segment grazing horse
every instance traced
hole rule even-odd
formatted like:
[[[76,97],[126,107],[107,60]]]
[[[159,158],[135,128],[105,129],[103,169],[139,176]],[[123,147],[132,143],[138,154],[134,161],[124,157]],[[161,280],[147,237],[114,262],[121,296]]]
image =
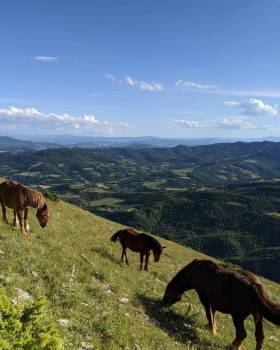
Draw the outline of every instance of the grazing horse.
[[[275,304],[268,298],[265,287],[254,274],[244,270],[231,271],[224,268],[209,260],[201,260],[195,259],[181,270],[177,274],[168,284],[163,298],[161,302],[161,306],[170,306],[180,300],[184,292],[193,289],[195,289],[205,309],[210,328],[214,334],[216,334],[215,313],[217,311],[231,315],[236,331],[236,337],[233,343],[233,349],[240,350],[242,342],[247,336],[244,326],[244,320],[251,314],[254,316],[255,326],[256,350],[261,350],[264,338],[263,327],[263,317],[276,325],[280,325],[280,304]]]
[[[41,227],[44,228],[47,224],[49,216],[49,210],[48,205],[46,200],[42,194],[14,181],[5,181],[0,184],[0,202],[2,207],[3,219],[4,223],[8,223],[6,212],[6,206],[9,208],[14,209],[14,217],[13,224],[16,228],[18,220],[19,219],[20,226],[22,233],[26,235],[29,231],[28,218],[28,211],[29,207],[37,208],[36,216],[39,222]]]
[[[129,265],[127,256],[126,251],[127,248],[135,252],[140,252],[140,269],[142,271],[143,259],[145,255],[145,265],[144,270],[148,272],[148,262],[150,254],[150,250],[154,251],[153,252],[155,262],[159,262],[162,251],[166,247],[162,247],[160,243],[153,237],[145,233],[139,232],[132,228],[126,228],[128,229],[119,230],[111,237],[111,241],[115,242],[119,239],[121,246],[122,244],[122,250],[121,261],[122,263],[125,256],[125,264]]]

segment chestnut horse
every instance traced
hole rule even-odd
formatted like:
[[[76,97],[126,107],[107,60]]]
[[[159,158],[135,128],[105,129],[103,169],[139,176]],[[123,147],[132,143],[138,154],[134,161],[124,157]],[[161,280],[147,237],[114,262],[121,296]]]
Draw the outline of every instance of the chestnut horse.
[[[254,274],[244,270],[231,271],[224,268],[209,260],[201,260],[195,259],[181,270],[177,274],[168,284],[163,298],[161,302],[161,306],[170,306],[180,300],[184,292],[193,289],[195,289],[205,309],[210,328],[214,334],[216,333],[215,314],[216,311],[231,315],[236,331],[236,337],[233,343],[233,348],[237,350],[241,349],[241,344],[247,335],[244,326],[244,320],[251,314],[254,316],[255,326],[256,350],[261,350],[264,338],[263,327],[263,317],[276,325],[280,325],[280,304],[275,304],[268,298],[265,287]]]
[[[44,228],[47,224],[49,216],[49,210],[48,205],[46,200],[42,194],[14,181],[5,181],[0,184],[0,202],[2,207],[3,219],[4,223],[8,223],[6,212],[6,206],[9,208],[14,209],[14,217],[13,224],[16,228],[18,220],[19,219],[20,226],[22,233],[26,235],[29,231],[28,218],[28,211],[29,207],[37,208],[36,216],[39,222],[41,227]]]
[[[142,271],[143,259],[145,255],[145,265],[144,270],[148,272],[148,262],[150,254],[150,250],[154,251],[153,252],[154,258],[155,263],[159,261],[163,250],[166,247],[162,247],[160,243],[153,237],[145,233],[139,232],[132,228],[129,228],[117,231],[111,238],[111,242],[115,242],[119,239],[121,246],[122,244],[122,250],[121,263],[125,257],[125,262],[128,266],[129,264],[126,252],[127,248],[135,252],[140,252],[140,269]]]

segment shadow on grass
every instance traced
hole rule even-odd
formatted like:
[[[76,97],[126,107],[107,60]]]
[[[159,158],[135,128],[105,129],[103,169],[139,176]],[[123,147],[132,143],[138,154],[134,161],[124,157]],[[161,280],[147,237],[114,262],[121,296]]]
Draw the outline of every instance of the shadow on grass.
[[[119,265],[120,263],[120,259],[118,259],[113,255],[106,250],[105,248],[101,247],[92,247],[91,250],[93,253],[97,253],[98,254],[104,258],[111,260],[114,263]]]
[[[183,343],[190,343],[194,345],[199,346],[199,349],[212,349],[213,345],[208,342],[202,341],[198,332],[197,333],[196,315],[189,310],[186,315],[183,316],[176,313],[170,309],[160,308],[159,301],[155,300],[144,295],[138,294],[136,297],[144,307],[146,315],[151,319],[151,321],[164,331],[171,337],[176,341]]]

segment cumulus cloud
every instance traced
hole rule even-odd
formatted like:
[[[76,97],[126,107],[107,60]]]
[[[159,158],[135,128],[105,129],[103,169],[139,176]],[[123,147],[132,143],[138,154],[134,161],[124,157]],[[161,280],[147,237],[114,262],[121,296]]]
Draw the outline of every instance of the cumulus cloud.
[[[253,116],[274,116],[278,114],[278,112],[277,105],[273,106],[266,104],[261,100],[251,98],[253,99],[249,99],[241,101],[227,101],[226,100],[225,105],[233,107],[239,107],[245,110],[243,112],[244,115]]]
[[[175,84],[175,86],[182,87],[191,88],[195,89],[202,90],[214,89],[218,87],[217,85],[207,84],[202,84],[192,81],[182,80],[178,80]]]
[[[7,108],[0,108],[0,125],[5,126],[5,129],[10,128],[39,130],[58,131],[70,131],[93,132],[99,133],[112,134],[119,129],[125,129],[129,127],[129,125],[125,123],[112,123],[108,121],[101,121],[97,119],[95,115],[87,114],[76,116],[68,114],[46,113],[41,112],[33,107],[23,109],[15,107],[11,107]]]
[[[56,56],[35,56],[34,55],[33,60],[47,62],[54,62],[59,60],[60,58]]]
[[[187,128],[197,128],[205,126],[199,122],[191,120],[177,119],[172,119],[173,122],[180,126]]]
[[[164,88],[163,84],[159,82],[147,82],[142,80],[138,80],[131,77],[132,76],[127,76],[122,79],[120,79],[116,77],[110,73],[105,73],[105,78],[109,80],[123,84],[129,85],[131,87],[136,87],[144,91],[162,91]]]

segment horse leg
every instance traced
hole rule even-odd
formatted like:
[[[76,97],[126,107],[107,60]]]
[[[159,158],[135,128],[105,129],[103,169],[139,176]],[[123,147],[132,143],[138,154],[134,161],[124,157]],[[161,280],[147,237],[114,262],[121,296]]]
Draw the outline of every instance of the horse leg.
[[[236,331],[236,337],[232,344],[234,350],[241,350],[241,345],[242,341],[246,338],[247,334],[245,329],[244,324],[245,317],[243,317],[235,313],[232,313],[232,317],[233,321]]]
[[[144,270],[147,271],[148,271],[148,262],[150,254],[148,251],[145,256],[145,265]]]
[[[125,262],[128,267],[129,265],[129,264],[127,256],[126,247],[124,250],[125,258]]]
[[[5,204],[1,201],[2,212],[3,216],[3,222],[6,224],[8,224],[8,220],[6,214],[6,209]]]
[[[14,215],[13,226],[16,228],[18,225],[18,219],[17,215],[16,210],[13,211]]]
[[[256,347],[256,350],[261,350],[262,348],[263,343],[264,339],[263,322],[263,316],[260,314],[254,314],[255,328]]]
[[[143,260],[144,254],[142,253],[140,253],[140,270],[142,270]]]
[[[216,335],[215,323],[214,314],[212,314],[211,306],[207,298],[203,293],[199,293],[199,297],[201,302],[203,305],[205,309],[206,315],[208,322],[208,324],[209,328],[213,335]]]
[[[28,209],[27,207],[24,211],[24,228],[27,233],[31,232],[30,231],[30,228],[28,222]]]
[[[217,333],[217,328],[216,321],[215,317],[216,311],[215,309],[211,308],[212,313],[213,327],[213,334],[216,335]]]
[[[25,231],[24,224],[23,211],[19,210],[17,210],[16,213],[19,219],[20,227],[22,233],[26,236],[27,234]]]
[[[127,264],[129,267],[129,264],[126,251],[127,247],[121,242],[122,248],[123,250],[122,251],[121,262],[124,263],[124,257],[125,259],[126,266]]]
[[[121,259],[121,263],[124,263],[125,249],[123,245],[122,248],[122,252]]]
[[[215,335],[217,334],[216,328],[215,317],[214,319],[214,314],[212,313],[211,306],[210,304],[205,305],[207,306],[203,306],[205,307],[206,315],[209,324],[209,328],[212,334]]]

